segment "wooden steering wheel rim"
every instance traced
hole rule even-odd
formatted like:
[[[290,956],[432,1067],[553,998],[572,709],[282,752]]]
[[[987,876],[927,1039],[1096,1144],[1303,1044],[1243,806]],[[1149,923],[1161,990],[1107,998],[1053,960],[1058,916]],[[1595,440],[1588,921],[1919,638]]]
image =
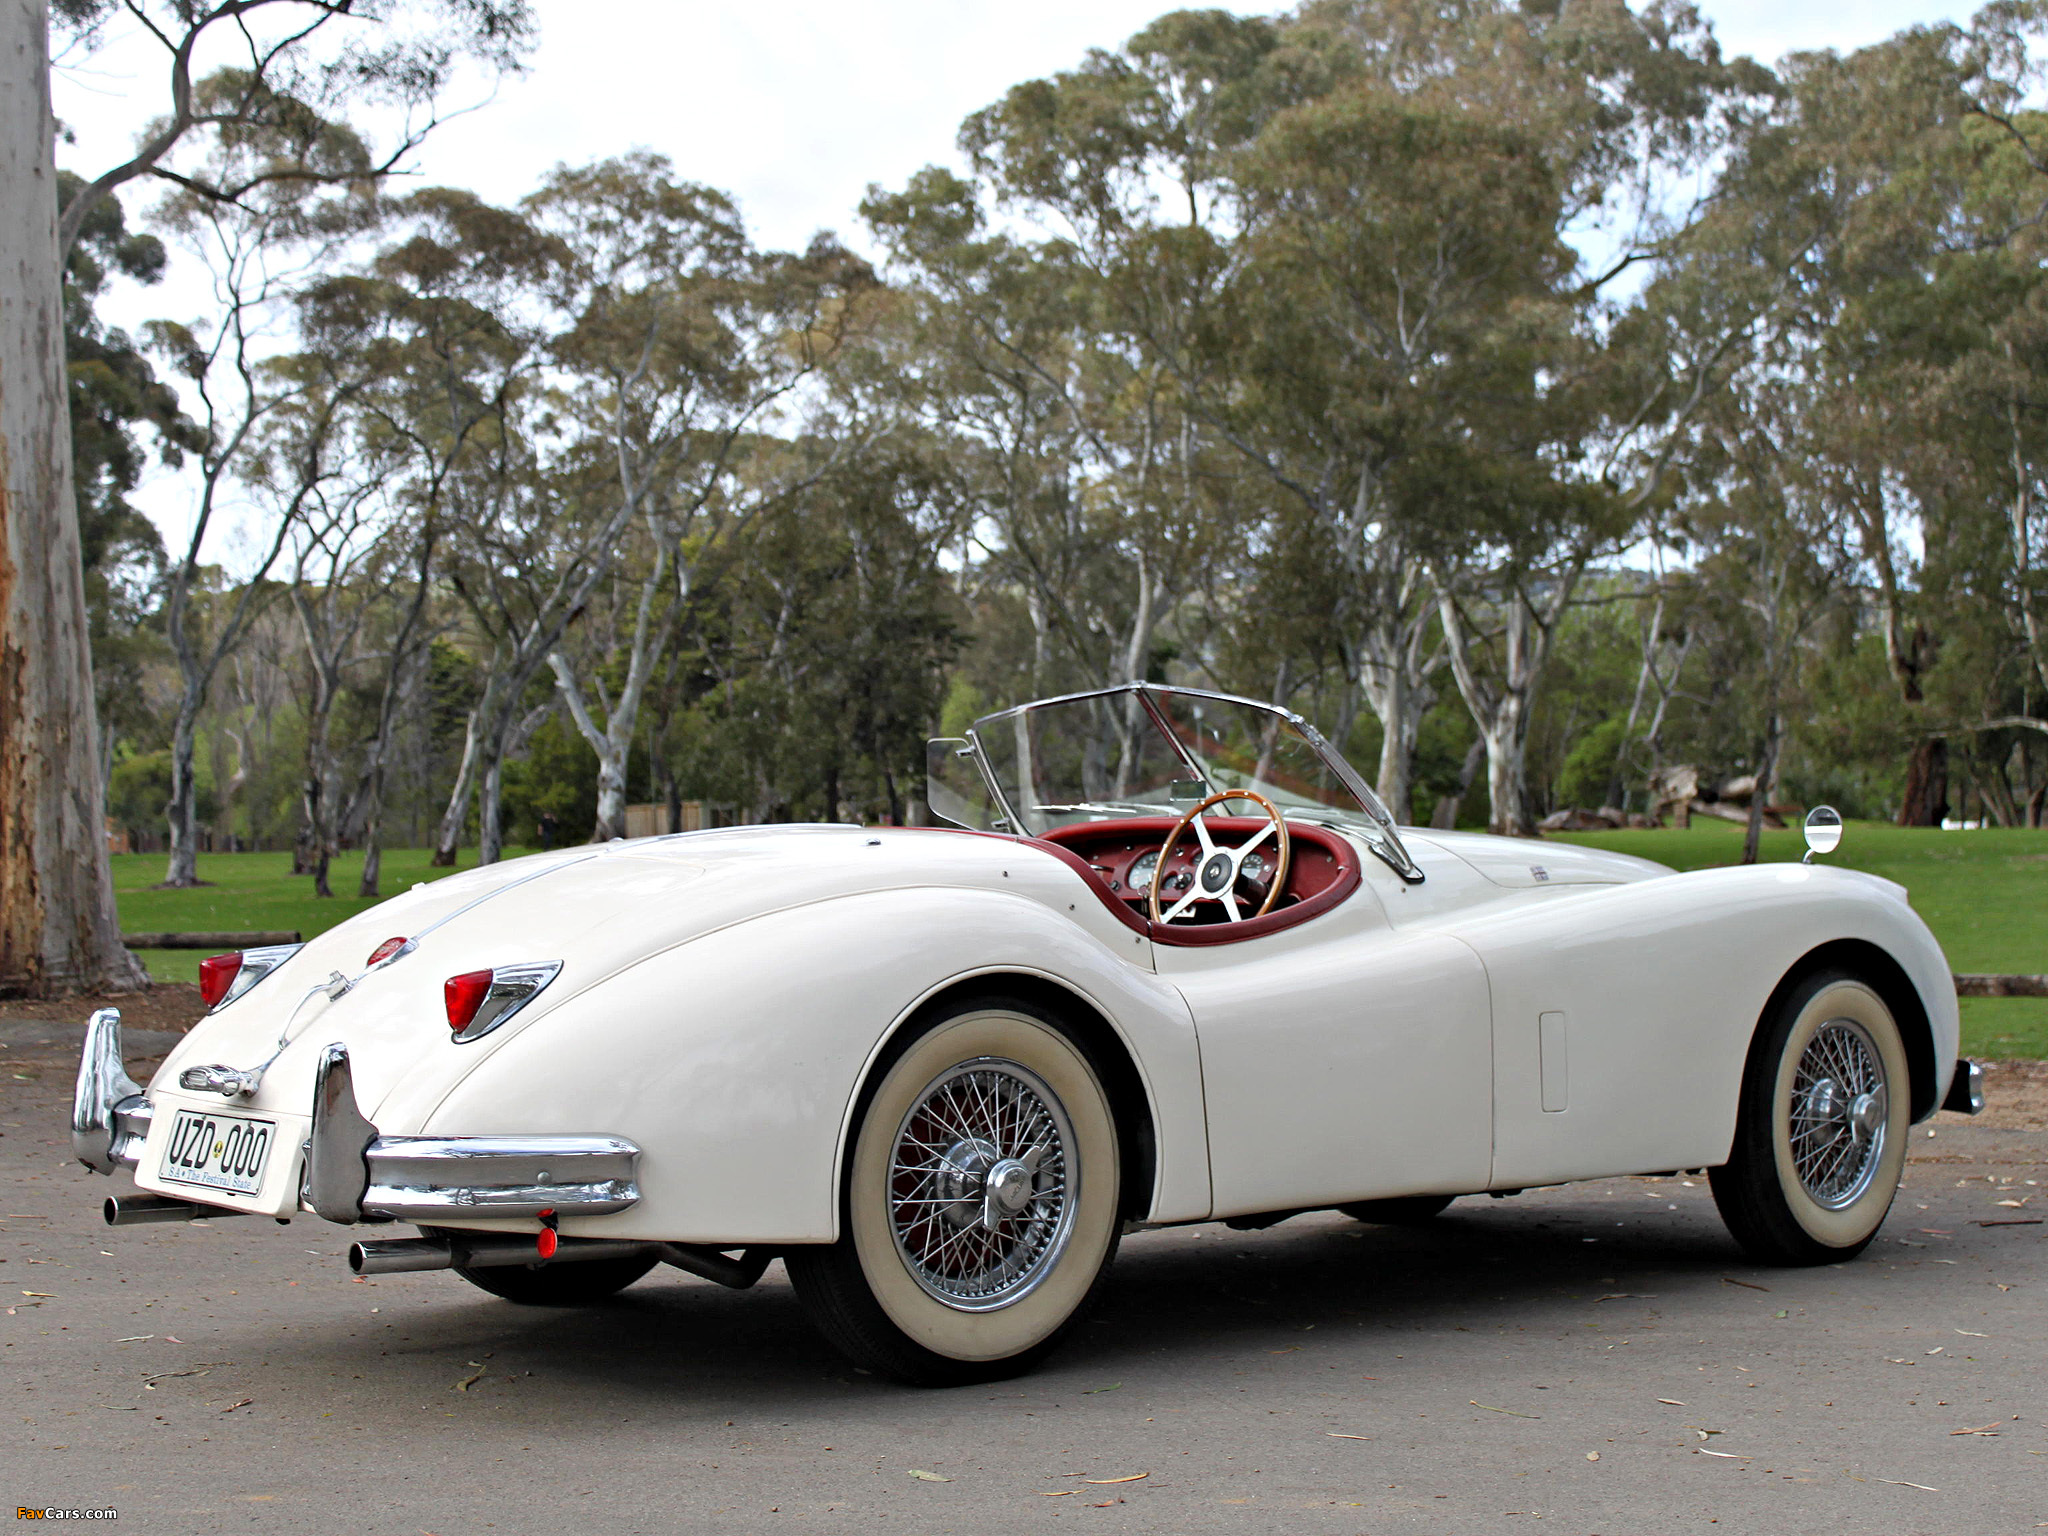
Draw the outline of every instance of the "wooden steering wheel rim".
[[[1170,920],[1162,916],[1161,891],[1169,860],[1180,837],[1210,807],[1228,800],[1243,799],[1255,802],[1267,815],[1277,833],[1278,849],[1277,865],[1266,896],[1252,917],[1262,917],[1271,910],[1284,886],[1290,862],[1291,842],[1288,827],[1280,810],[1263,795],[1244,789],[1226,789],[1212,794],[1182,816],[1170,832],[1161,847],[1149,892],[1148,911],[1151,922],[1164,923]],[[1225,891],[1213,897],[1197,899],[1221,901],[1231,888],[1226,886]],[[1232,922],[1249,920],[1242,917],[1226,917]],[[1227,852],[1241,852],[1245,844]]]

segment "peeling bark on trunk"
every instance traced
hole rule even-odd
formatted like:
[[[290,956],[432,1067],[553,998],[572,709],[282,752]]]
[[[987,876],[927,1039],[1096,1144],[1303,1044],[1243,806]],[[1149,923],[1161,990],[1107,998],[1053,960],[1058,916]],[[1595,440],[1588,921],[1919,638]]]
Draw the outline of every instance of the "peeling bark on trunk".
[[[1903,827],[1938,827],[1949,812],[1948,789],[1948,744],[1944,738],[1934,737],[1921,742],[1909,757],[1906,781],[1897,824]]]
[[[148,984],[143,967],[121,944],[106,854],[104,806],[71,464],[57,236],[56,182],[47,60],[47,9],[39,0],[0,0],[0,249],[0,994],[53,997],[84,990],[128,991]]]

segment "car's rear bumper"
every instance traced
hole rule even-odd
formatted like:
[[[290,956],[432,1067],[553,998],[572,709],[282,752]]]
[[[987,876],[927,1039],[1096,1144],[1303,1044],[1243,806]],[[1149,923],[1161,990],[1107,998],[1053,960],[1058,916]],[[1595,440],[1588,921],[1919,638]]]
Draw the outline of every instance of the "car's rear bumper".
[[[118,1009],[94,1012],[86,1028],[72,1116],[73,1150],[86,1166],[104,1174],[126,1166],[154,1193],[198,1209],[282,1215],[305,1209],[338,1223],[395,1220],[427,1224],[478,1219],[598,1216],[626,1210],[641,1198],[636,1176],[640,1148],[621,1137],[599,1135],[384,1136],[358,1110],[346,1047],[330,1045],[322,1055],[309,1127],[303,1117],[285,1117],[304,1129],[288,1178],[266,1181],[267,1194],[248,1195],[162,1184],[150,1176],[147,1150],[156,1107],[124,1070]],[[109,1204],[109,1220],[167,1219],[161,1206],[126,1206],[157,1213],[125,1215],[116,1201]]]

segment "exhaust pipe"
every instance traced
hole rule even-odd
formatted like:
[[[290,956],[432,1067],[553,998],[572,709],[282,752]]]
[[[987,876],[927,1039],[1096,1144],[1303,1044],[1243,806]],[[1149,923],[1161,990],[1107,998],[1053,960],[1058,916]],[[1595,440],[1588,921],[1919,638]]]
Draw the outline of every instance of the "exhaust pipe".
[[[348,1264],[355,1274],[372,1275],[465,1268],[477,1268],[566,1263],[629,1257],[647,1251],[652,1245],[638,1241],[561,1238],[552,1257],[543,1261],[536,1238],[493,1234],[478,1234],[471,1236],[357,1241],[349,1247]]]
[[[109,1196],[103,1203],[103,1217],[106,1225],[115,1226],[148,1223],[185,1221],[244,1215],[245,1211],[190,1202],[144,1193]]]

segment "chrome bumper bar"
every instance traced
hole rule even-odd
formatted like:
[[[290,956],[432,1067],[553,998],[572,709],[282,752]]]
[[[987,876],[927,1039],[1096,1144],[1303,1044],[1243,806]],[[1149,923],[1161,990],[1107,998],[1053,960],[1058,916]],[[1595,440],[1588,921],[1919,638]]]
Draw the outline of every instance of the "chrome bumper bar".
[[[570,1135],[439,1137],[383,1137],[357,1108],[347,1049],[337,1043],[326,1048],[317,1067],[304,1199],[323,1218],[340,1223],[393,1220],[430,1224],[441,1220],[485,1217],[603,1215],[625,1210],[638,1201],[636,1144],[619,1137]]]
[[[119,1009],[107,1008],[94,1011],[87,1023],[75,1089],[71,1125],[72,1146],[80,1162],[97,1173],[111,1174],[117,1166],[134,1168],[151,1123],[152,1109],[140,1086],[125,1073]]]
[[[302,1196],[321,1217],[345,1224],[368,1220],[423,1223],[477,1217],[604,1215],[627,1209],[638,1201],[638,1146],[618,1136],[383,1137],[357,1108],[347,1049],[339,1044],[327,1046],[318,1066]],[[75,1087],[71,1128],[74,1153],[90,1170],[109,1175],[118,1167],[135,1168],[150,1128],[153,1107],[124,1068],[119,1010],[101,1008],[89,1017]],[[126,1197],[110,1221],[190,1219]],[[239,1208],[199,1205],[196,1210],[235,1213]]]

